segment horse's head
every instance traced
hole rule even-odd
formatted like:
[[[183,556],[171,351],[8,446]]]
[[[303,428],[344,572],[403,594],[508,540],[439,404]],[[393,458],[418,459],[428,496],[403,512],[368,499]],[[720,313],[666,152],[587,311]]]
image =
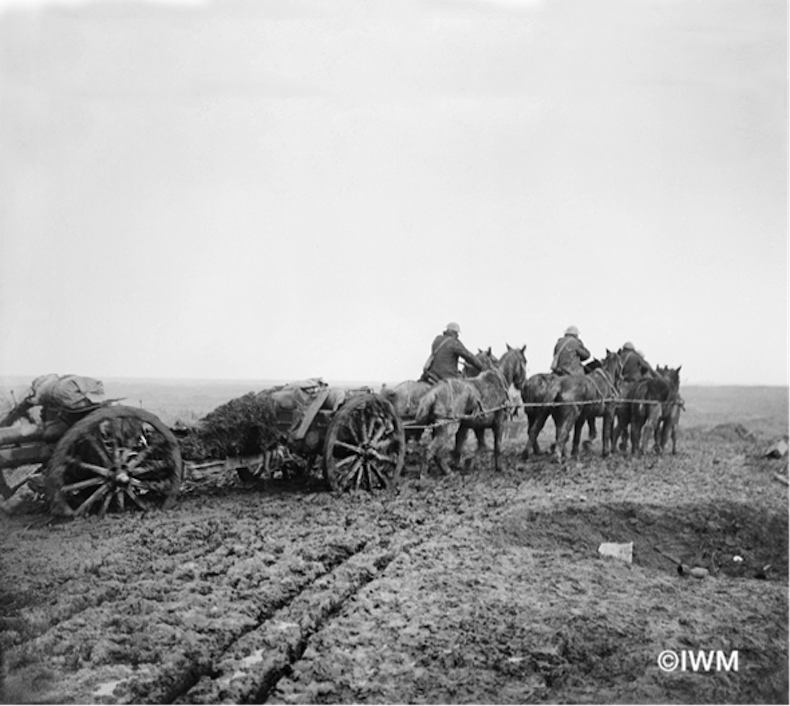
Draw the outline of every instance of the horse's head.
[[[495,369],[499,361],[497,357],[492,352],[491,346],[486,350],[478,349],[477,358],[481,365],[483,371]],[[465,373],[467,369],[470,371],[471,376],[477,375],[478,371],[464,361]]]
[[[611,378],[615,387],[618,388],[622,379],[623,367],[623,363],[621,358],[616,351],[611,351],[606,348],[606,354],[601,367]]]
[[[498,366],[499,370],[504,376],[508,384],[512,384],[520,390],[526,381],[526,377],[527,361],[525,355],[526,345],[520,348],[513,348],[506,344],[507,350],[500,360]]]
[[[596,358],[592,358],[592,359],[583,365],[584,373],[587,374],[597,369],[600,369],[603,365],[602,361]]]
[[[679,391],[680,383],[680,371],[683,366],[679,366],[677,369],[673,369],[668,366],[656,368],[656,372],[668,383],[672,394],[676,396]]]

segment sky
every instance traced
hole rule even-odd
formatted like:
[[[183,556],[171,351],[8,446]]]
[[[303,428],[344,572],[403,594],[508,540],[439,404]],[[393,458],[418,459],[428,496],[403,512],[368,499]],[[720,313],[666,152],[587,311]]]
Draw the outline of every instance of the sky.
[[[319,376],[328,381],[397,381],[418,378],[434,337],[455,320],[469,350],[526,345],[529,373],[547,372],[556,340],[573,324],[596,358],[631,340],[653,365],[681,366],[683,384],[788,385],[788,157],[787,3],[759,0],[326,0],[0,1],[0,375],[79,374],[90,376],[285,380]]]

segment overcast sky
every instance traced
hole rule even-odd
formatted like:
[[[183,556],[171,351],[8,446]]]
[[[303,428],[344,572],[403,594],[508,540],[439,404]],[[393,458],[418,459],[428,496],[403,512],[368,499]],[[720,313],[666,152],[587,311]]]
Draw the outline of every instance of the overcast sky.
[[[418,377],[433,338],[451,319],[461,324],[463,342],[472,349],[526,344],[530,373],[547,371],[555,341],[573,323],[595,357],[631,339],[653,364],[681,366],[685,384],[788,384],[787,3],[755,0],[394,0],[390,2],[315,0],[218,0],[203,2],[0,2],[0,372],[6,374],[78,373],[98,377],[158,377],[396,381]]]

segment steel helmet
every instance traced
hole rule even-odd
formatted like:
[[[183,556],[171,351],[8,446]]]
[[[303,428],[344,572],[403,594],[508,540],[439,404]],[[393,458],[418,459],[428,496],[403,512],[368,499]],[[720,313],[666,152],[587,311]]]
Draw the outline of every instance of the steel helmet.
[[[449,322],[446,327],[446,331],[449,331],[454,332],[460,334],[460,327],[458,323],[454,322]]]
[[[623,344],[623,349],[626,350],[630,350],[635,351],[635,347],[633,343],[629,341]]]
[[[572,335],[579,336],[579,330],[575,325],[574,327],[573,325],[568,327],[565,331],[565,335]]]

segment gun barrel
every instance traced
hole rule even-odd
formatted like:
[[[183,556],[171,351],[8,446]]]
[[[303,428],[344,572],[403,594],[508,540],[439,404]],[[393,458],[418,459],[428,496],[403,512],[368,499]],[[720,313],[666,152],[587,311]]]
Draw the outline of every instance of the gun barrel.
[[[27,444],[31,443],[53,441],[59,439],[65,432],[68,428],[68,424],[58,421],[39,424],[37,425],[29,424],[13,427],[0,428],[0,447],[12,446],[24,443]]]
[[[40,442],[34,444],[22,445],[0,448],[0,470],[14,468],[25,465],[36,464],[41,464],[47,461],[52,455],[56,444]]]

